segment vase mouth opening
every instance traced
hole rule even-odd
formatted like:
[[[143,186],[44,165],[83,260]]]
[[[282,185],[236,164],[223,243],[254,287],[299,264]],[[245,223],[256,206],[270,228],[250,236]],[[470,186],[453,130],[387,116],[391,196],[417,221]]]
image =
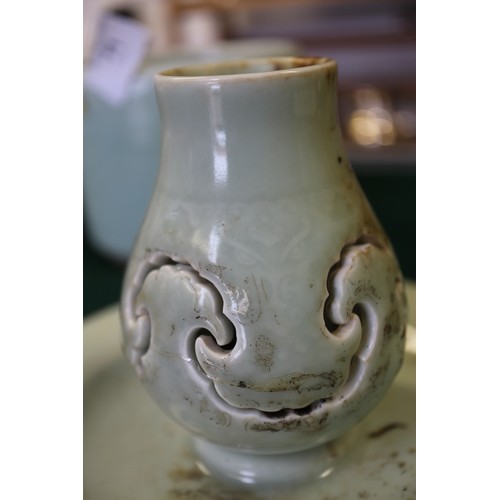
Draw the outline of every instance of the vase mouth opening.
[[[335,61],[329,58],[323,57],[268,57],[264,58],[253,58],[223,62],[194,64],[170,69],[160,72],[157,76],[157,80],[194,80],[198,81],[202,80],[225,79],[241,79],[246,80],[254,78],[287,76],[291,73],[307,73],[336,67]]]

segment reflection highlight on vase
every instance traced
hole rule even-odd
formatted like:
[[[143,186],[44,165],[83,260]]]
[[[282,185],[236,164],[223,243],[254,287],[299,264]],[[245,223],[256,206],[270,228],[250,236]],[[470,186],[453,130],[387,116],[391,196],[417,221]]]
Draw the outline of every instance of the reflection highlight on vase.
[[[210,98],[209,102],[210,108],[211,126],[214,133],[212,138],[213,166],[214,181],[216,185],[224,185],[227,183],[228,171],[228,167],[226,141],[226,134],[222,112],[221,93],[219,83],[214,82],[210,86]]]
[[[223,229],[220,224],[214,224],[210,230],[209,239],[208,253],[208,257],[211,263],[215,264],[218,259],[219,248],[220,246]]]

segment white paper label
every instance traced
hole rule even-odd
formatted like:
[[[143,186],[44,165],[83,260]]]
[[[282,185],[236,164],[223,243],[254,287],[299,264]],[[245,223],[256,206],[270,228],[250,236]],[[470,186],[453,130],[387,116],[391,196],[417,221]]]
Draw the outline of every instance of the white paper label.
[[[84,75],[84,83],[87,89],[92,90],[111,105],[118,105],[126,98],[129,83],[134,73],[140,65],[147,51],[150,39],[148,31],[142,24],[132,19],[114,15],[108,15],[103,21],[101,30],[97,39],[92,58]]]

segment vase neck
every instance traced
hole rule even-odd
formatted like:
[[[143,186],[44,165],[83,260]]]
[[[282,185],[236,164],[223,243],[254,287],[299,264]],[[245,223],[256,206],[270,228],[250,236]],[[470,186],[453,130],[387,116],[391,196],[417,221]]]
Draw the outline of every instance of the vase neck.
[[[336,65],[332,63],[292,70],[203,77],[179,76],[156,77],[157,96],[162,122],[163,144],[159,183],[164,183],[169,192],[196,197],[229,196],[231,192],[241,198],[252,197],[287,196],[308,190],[318,189],[331,179],[331,163],[338,155],[342,147],[338,124],[336,98]]]

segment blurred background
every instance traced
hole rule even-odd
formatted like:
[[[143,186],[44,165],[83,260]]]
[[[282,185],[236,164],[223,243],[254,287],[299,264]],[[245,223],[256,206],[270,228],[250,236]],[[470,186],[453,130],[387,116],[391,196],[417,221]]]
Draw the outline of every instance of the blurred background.
[[[83,316],[119,301],[124,267],[153,189],[159,162],[160,132],[152,79],[154,72],[170,67],[198,62],[263,56],[294,55],[328,56],[339,64],[339,92],[341,125],[352,165],[367,196],[391,239],[406,279],[415,280],[415,146],[416,142],[415,39],[415,1],[404,0],[84,0],[84,88],[83,135],[84,157],[83,179],[84,211]]]

